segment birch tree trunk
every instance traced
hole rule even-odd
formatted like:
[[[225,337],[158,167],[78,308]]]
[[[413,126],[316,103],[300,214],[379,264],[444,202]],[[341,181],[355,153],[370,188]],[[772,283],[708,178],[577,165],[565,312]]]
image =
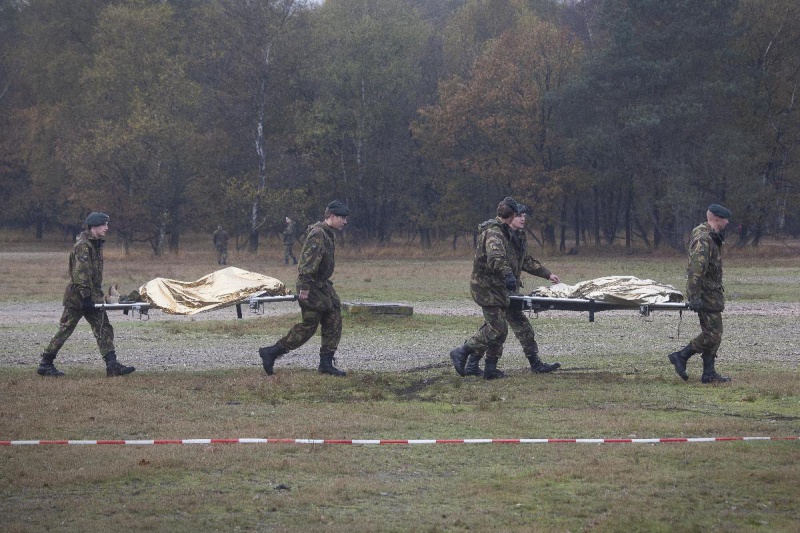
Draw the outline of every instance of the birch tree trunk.
[[[258,253],[259,237],[259,229],[260,225],[259,221],[261,200],[266,192],[267,180],[267,164],[264,146],[265,142],[264,129],[264,121],[267,97],[267,77],[264,73],[261,84],[259,96],[259,105],[257,113],[257,119],[255,147],[259,166],[257,192],[253,200],[250,220],[251,230],[248,250],[253,253]],[[269,63],[269,44],[265,51],[265,70]]]

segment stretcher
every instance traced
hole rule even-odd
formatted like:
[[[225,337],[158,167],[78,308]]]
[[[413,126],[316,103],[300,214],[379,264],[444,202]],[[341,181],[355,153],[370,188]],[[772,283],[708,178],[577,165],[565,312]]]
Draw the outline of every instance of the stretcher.
[[[151,280],[129,295],[128,301],[95,304],[95,309],[107,311],[121,310],[126,315],[130,313],[138,314],[140,319],[147,319],[150,309],[159,309],[169,314],[189,315],[227,307],[236,306],[237,318],[242,318],[242,307],[245,303],[255,312],[263,311],[263,305],[267,303],[297,300],[297,296],[289,293],[283,283],[275,278],[233,267],[228,267],[211,273],[193,281],[185,281],[161,278]]]
[[[255,313],[263,312],[263,305],[269,303],[296,301],[298,296],[294,294],[287,295],[269,296],[262,292],[241,300],[227,305],[230,306],[235,306],[237,318],[243,319],[242,306],[246,304]],[[124,316],[130,314],[146,321],[149,317],[149,310],[156,307],[147,302],[132,302],[130,303],[109,303],[95,304],[95,309],[107,311],[123,311]]]
[[[595,313],[599,311],[628,310],[638,310],[641,315],[648,316],[654,311],[676,311],[680,313],[688,308],[682,293],[672,286],[649,279],[642,279],[629,275],[611,275],[582,281],[574,285],[560,283],[546,287],[538,287],[528,295],[511,295],[512,302],[536,313],[543,311],[554,310],[588,312],[590,322],[594,322]]]
[[[595,299],[573,298],[562,298],[535,296],[510,295],[511,302],[519,302],[523,309],[537,313],[550,310],[588,312],[590,322],[594,322],[595,313],[601,311],[624,310],[638,310],[642,316],[650,316],[651,311],[676,311],[681,312],[689,309],[687,302],[639,303],[607,302]]]

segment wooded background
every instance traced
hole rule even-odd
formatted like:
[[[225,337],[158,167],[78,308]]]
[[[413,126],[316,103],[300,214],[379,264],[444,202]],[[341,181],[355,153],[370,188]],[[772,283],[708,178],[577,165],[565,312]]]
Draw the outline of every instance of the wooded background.
[[[529,230],[539,244],[560,248],[613,245],[684,248],[689,230],[703,219],[708,203],[720,202],[734,212],[728,235],[736,245],[757,245],[766,235],[800,236],[800,113],[800,2],[793,0],[325,0],[323,4],[285,0],[0,0],[0,193],[4,199],[0,226],[30,228],[32,239],[78,227],[91,209],[110,213],[113,231],[126,247],[147,240],[156,254],[179,250],[181,235],[225,225],[241,245],[257,253],[260,237],[280,229],[287,214],[304,225],[319,219],[328,200],[344,199],[353,210],[345,239],[379,246],[401,241],[425,247],[473,233],[507,194],[533,207]]]

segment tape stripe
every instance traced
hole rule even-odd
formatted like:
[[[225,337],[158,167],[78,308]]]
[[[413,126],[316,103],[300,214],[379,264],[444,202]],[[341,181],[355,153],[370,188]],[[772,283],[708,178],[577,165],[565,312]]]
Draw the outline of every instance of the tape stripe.
[[[570,439],[556,438],[480,439],[301,439],[279,438],[231,438],[209,439],[164,439],[142,440],[0,440],[0,446],[57,445],[133,445],[137,446],[209,444],[287,444],[310,445],[325,444],[334,445],[338,444],[353,445],[422,445],[445,444],[611,444],[707,443],[714,442],[749,441],[775,441],[800,440],[800,436],[783,436],[779,437],[756,436],[752,437],[713,437],[679,438],[580,438]]]

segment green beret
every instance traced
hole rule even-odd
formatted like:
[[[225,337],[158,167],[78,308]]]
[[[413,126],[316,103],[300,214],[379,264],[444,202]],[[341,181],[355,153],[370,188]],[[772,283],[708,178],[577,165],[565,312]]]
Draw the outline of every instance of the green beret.
[[[727,219],[731,219],[731,212],[726,208],[718,204],[712,204],[708,207],[708,211],[721,218]]]
[[[345,217],[350,215],[350,210],[346,204],[338,200],[332,200],[327,206],[327,210],[331,213],[335,215]]]
[[[88,227],[99,226],[106,224],[109,220],[110,217],[107,214],[99,212],[93,212],[86,218],[85,223]]]

